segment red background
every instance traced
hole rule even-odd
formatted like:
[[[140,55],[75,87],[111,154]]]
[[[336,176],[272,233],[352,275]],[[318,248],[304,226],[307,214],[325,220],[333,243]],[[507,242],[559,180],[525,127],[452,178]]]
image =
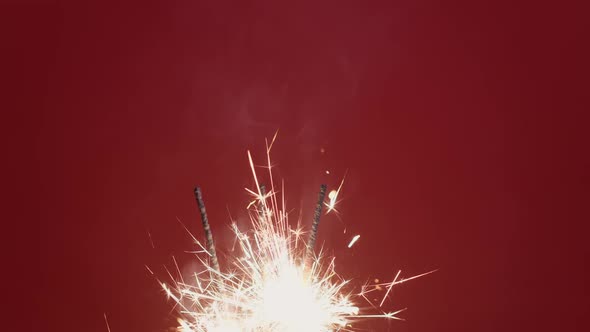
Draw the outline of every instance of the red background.
[[[241,219],[248,198],[243,188],[252,185],[245,152],[249,147],[261,161],[264,139],[281,129],[273,154],[279,176],[285,179],[289,207],[303,210],[303,220],[309,222],[320,182],[335,188],[348,168],[340,206],[342,223],[332,214],[321,219],[320,240],[337,255],[341,273],[360,282],[367,278],[389,279],[400,268],[406,276],[438,268],[439,272],[394,289],[392,308],[410,308],[401,315],[408,321],[367,326],[375,331],[579,331],[589,303],[585,269],[589,255],[581,225],[588,220],[588,165],[582,97],[587,95],[587,78],[582,80],[584,52],[583,11],[565,6],[489,2],[379,1],[281,2],[180,1],[151,4],[52,5],[35,3],[11,6],[24,17],[7,19],[17,27],[4,29],[16,47],[13,86],[26,88],[26,94],[16,96],[23,120],[34,125],[34,167],[39,195],[25,196],[32,206],[39,206],[33,233],[40,238],[21,259],[40,263],[35,274],[35,307],[41,311],[40,331],[106,331],[102,313],[108,314],[112,332],[161,332],[174,323],[170,304],[143,268],[147,263],[160,275],[173,253],[186,266],[191,243],[175,219],[181,218],[198,236],[202,236],[191,187],[201,184],[219,249],[229,245],[228,212]],[[352,251],[344,248],[351,236],[362,234]],[[29,155],[26,149],[15,148],[17,155]],[[151,233],[156,249],[150,247],[147,232]]]

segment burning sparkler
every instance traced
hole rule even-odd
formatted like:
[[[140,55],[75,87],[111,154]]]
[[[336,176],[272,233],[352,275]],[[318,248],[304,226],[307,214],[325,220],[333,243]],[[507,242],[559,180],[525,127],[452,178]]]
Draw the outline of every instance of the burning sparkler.
[[[389,319],[400,319],[395,315],[401,311],[384,312],[379,310],[393,285],[412,279],[398,280],[399,273],[392,282],[363,287],[359,294],[351,290],[349,281],[342,278],[335,272],[335,259],[316,255],[313,249],[326,189],[322,184],[308,244],[300,240],[302,233],[300,229],[294,229],[290,226],[285,208],[284,187],[280,192],[280,198],[273,182],[270,152],[274,138],[269,147],[267,142],[267,157],[270,191],[258,184],[258,177],[249,151],[248,156],[255,183],[255,190],[246,189],[255,199],[248,207],[252,228],[246,231],[240,230],[235,223],[231,225],[241,252],[241,257],[229,257],[230,268],[220,269],[217,259],[200,189],[195,190],[207,239],[206,247],[194,239],[207,255],[196,255],[204,270],[194,274],[194,283],[173,279],[171,285],[160,283],[167,294],[180,307],[179,331],[186,332],[329,332],[353,330],[352,324],[359,319],[379,317]],[[366,295],[382,287],[388,290],[379,307],[368,300]],[[373,311],[364,312],[360,308],[359,298],[367,300]],[[338,192],[330,197],[328,212],[334,209],[334,203]],[[349,248],[359,238],[358,234],[350,244]]]

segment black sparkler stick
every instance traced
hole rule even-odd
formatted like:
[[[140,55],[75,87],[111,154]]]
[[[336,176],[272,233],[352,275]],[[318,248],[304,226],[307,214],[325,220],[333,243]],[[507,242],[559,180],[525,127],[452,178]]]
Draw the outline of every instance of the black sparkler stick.
[[[200,212],[202,222],[206,237],[207,243],[207,250],[211,256],[211,260],[213,268],[220,273],[220,270],[214,243],[212,234],[206,212],[205,206],[202,195],[201,188],[197,186],[194,190],[194,192]]]
[[[307,247],[306,255],[306,259],[308,259],[312,256],[315,244],[317,237],[318,228],[320,220],[322,208],[324,201],[326,191],[327,187],[324,183],[320,186],[320,190],[312,224],[312,231],[311,231]]]

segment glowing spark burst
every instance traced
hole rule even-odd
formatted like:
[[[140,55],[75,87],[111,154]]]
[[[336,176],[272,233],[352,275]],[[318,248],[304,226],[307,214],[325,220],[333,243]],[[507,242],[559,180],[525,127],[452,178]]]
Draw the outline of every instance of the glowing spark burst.
[[[279,196],[273,183],[270,151],[274,138],[269,147],[267,142],[267,165],[270,187],[270,191],[264,194],[259,183],[252,156],[248,150],[248,158],[257,189],[246,189],[256,200],[247,206],[252,228],[247,231],[240,230],[236,224],[231,224],[236,240],[234,256],[228,257],[230,268],[220,271],[210,262],[211,255],[200,242],[193,238],[201,250],[196,252],[196,259],[202,264],[202,271],[194,273],[191,282],[183,279],[174,260],[179,279],[171,277],[171,284],[160,282],[165,293],[178,306],[180,314],[178,331],[185,332],[320,332],[353,331],[352,323],[364,318],[400,319],[395,316],[404,309],[384,313],[366,295],[383,287],[388,290],[380,304],[383,304],[392,286],[419,276],[404,280],[397,280],[397,275],[393,282],[363,286],[359,294],[351,289],[350,283],[335,272],[335,259],[314,254],[309,263],[305,261],[306,246],[301,237],[304,233],[298,223],[296,229],[290,226],[285,208],[284,187]],[[332,211],[344,179],[339,188],[329,194],[328,211]],[[350,243],[349,248],[359,239],[357,234]],[[365,299],[369,302],[362,305],[359,299]]]
[[[348,248],[350,248],[357,242],[360,237],[360,235],[355,235],[352,239],[348,245]]]

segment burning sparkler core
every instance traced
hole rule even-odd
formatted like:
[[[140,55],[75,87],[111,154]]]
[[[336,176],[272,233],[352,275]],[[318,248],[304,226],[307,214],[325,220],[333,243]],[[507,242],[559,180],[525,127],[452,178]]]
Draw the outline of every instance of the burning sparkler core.
[[[401,311],[383,312],[365,296],[378,289],[374,286],[364,286],[360,293],[354,294],[349,287],[349,281],[342,278],[335,272],[335,258],[328,259],[314,253],[313,247],[326,188],[322,185],[310,240],[306,245],[300,238],[303,233],[289,225],[288,216],[285,210],[284,188],[282,188],[280,202],[273,182],[269,151],[277,134],[269,146],[267,142],[267,157],[270,191],[259,185],[253,161],[249,150],[248,156],[257,190],[246,189],[256,199],[247,206],[253,228],[248,231],[240,231],[236,224],[231,225],[241,252],[241,257],[230,257],[231,268],[224,272],[219,268],[210,231],[206,232],[207,246],[194,239],[207,255],[197,258],[205,270],[194,274],[194,284],[186,283],[180,275],[180,280],[173,280],[172,287],[161,283],[167,294],[180,307],[179,331],[186,332],[330,332],[354,329],[351,325],[356,319],[374,317],[398,319],[395,315]],[[206,231],[208,226],[200,189],[195,191]],[[360,311],[359,304],[354,301],[364,298],[375,311],[366,313]],[[341,185],[334,194],[330,193],[327,214],[333,209]],[[376,285],[388,289],[380,307],[394,284],[409,280],[397,280],[397,275],[393,282]]]

